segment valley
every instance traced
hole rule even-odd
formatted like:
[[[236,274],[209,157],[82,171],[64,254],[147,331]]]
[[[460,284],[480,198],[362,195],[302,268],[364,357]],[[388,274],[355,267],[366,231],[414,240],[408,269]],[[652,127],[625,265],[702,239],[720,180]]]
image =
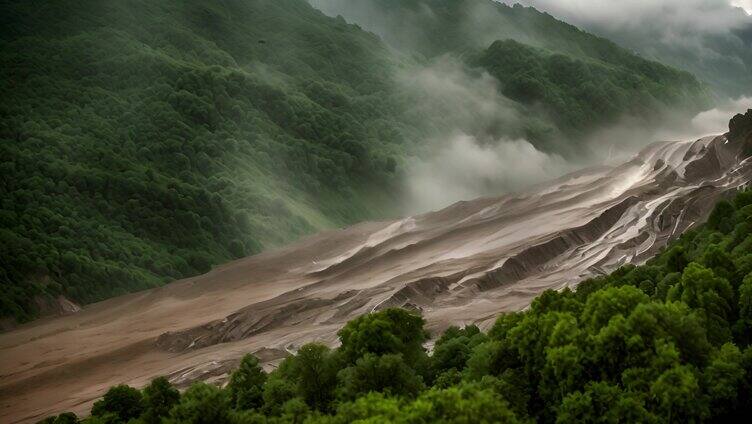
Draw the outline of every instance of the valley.
[[[7,3],[0,38],[0,91],[7,100],[0,105],[0,142],[2,187],[0,253],[7,261],[0,279],[9,289],[0,293],[0,325],[6,329],[57,310],[61,296],[79,306],[203,273],[215,265],[290,243],[305,235],[358,222],[401,216],[406,198],[405,182],[418,160],[439,149],[444,137],[460,132],[491,148],[519,139],[538,152],[570,158],[590,155],[587,136],[631,115],[643,126],[651,127],[669,112],[692,115],[711,106],[709,90],[692,75],[637,56],[611,43],[530,8],[503,6],[488,0],[426,2],[440,19],[411,21],[432,44],[397,49],[354,23],[326,15],[303,0],[202,2],[109,1],[101,2],[59,2],[40,8],[28,2]],[[482,27],[509,28],[483,36],[464,30],[478,14],[489,17]],[[442,41],[427,36],[434,30],[458,35]],[[460,25],[450,17],[468,7]],[[420,2],[404,2],[406,17]]]
[[[585,278],[610,272],[623,264],[644,262],[684,231],[705,220],[714,204],[747,184],[752,174],[752,163],[745,154],[745,144],[722,135],[693,140],[652,144],[623,165],[583,170],[521,193],[457,203],[443,210],[394,221],[365,223],[308,237],[287,247],[231,262],[201,276],[94,304],[75,314],[34,322],[0,336],[1,419],[6,422],[26,421],[66,409],[82,414],[107,387],[120,383],[141,387],[156,375],[167,375],[174,384],[184,387],[195,380],[223,381],[245,353],[254,352],[269,368],[307,342],[318,341],[335,345],[337,329],[356,316],[394,306],[421,311],[430,332],[436,335],[451,325],[477,324],[486,329],[500,312],[522,310],[543,290],[572,287]]]
[[[230,424],[471,423],[734,422],[752,412],[752,103],[750,83],[752,16],[734,0],[661,0],[615,4],[601,1],[517,0],[7,0],[0,7],[0,423],[75,424]]]

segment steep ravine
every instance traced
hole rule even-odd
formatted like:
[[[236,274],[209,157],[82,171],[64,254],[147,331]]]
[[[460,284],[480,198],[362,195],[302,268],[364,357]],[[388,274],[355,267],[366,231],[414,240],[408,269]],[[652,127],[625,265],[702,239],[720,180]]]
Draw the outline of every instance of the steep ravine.
[[[254,351],[269,367],[305,342],[317,340],[334,345],[337,331],[350,318],[381,308],[399,306],[420,309],[434,332],[453,324],[478,323],[485,326],[500,312],[525,308],[540,291],[571,286],[586,277],[612,270],[625,263],[641,263],[686,229],[705,219],[715,201],[746,185],[752,176],[752,163],[744,154],[752,140],[732,133],[693,141],[661,143],[650,146],[621,166],[580,171],[519,194],[461,202],[440,211],[391,222],[367,223],[310,237],[285,248],[232,262],[203,275],[153,290],[120,297],[86,307],[80,312],[56,319],[41,320],[0,335],[0,422],[26,422],[64,409],[83,413],[108,386],[123,383],[139,386],[155,375],[167,375],[181,387],[197,379],[221,380],[242,354]]]

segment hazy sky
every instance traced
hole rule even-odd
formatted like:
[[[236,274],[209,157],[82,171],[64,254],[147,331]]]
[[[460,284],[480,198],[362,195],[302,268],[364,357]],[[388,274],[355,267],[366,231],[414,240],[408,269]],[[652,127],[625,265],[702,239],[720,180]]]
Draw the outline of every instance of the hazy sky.
[[[547,12],[557,18],[609,39],[648,58],[689,71],[712,86],[717,93],[723,97],[752,94],[752,53],[748,44],[752,25],[752,16],[741,7],[752,10],[752,0],[495,0],[506,4],[518,3]]]
[[[743,8],[746,10],[748,14],[752,14],[752,0],[732,0],[731,3],[732,5]]]
[[[662,25],[667,31],[680,30],[700,30],[706,32],[725,31],[730,27],[738,26],[751,18],[738,10],[738,6],[746,9],[748,13],[752,10],[752,0],[586,0],[496,0],[510,4],[518,3],[534,6],[573,23],[599,24],[611,29],[639,28],[648,25]]]

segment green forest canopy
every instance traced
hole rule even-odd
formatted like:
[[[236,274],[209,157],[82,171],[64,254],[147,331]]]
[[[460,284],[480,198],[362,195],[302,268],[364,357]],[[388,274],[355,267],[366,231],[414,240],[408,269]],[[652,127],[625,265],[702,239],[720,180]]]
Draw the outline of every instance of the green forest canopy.
[[[0,315],[26,319],[34,316],[33,296],[63,294],[85,304],[125,292],[152,287],[177,278],[207,271],[210,265],[289,241],[302,233],[389,213],[387,189],[394,186],[395,156],[401,153],[401,124],[388,98],[390,66],[388,54],[377,38],[339,20],[327,18],[299,0],[268,1],[194,2],[113,1],[19,2],[4,4],[0,28],[2,87],[0,138],[2,186],[0,245],[2,292]]]
[[[502,314],[485,334],[475,326],[450,327],[436,341],[431,355],[422,346],[428,337],[422,317],[402,309],[387,309],[356,318],[338,332],[341,347],[334,349],[315,343],[304,345],[271,373],[264,373],[255,357],[247,354],[225,388],[197,382],[181,395],[163,378],[157,378],[142,391],[126,386],[113,387],[93,407],[92,416],[83,423],[343,423],[524,423],[607,423],[737,422],[752,414],[752,189],[718,204],[705,225],[687,232],[644,266],[626,266],[609,275],[583,281],[576,290],[546,291],[524,312]],[[71,413],[47,419],[47,423],[76,422]]]
[[[407,155],[434,133],[446,131],[442,117],[411,112],[417,97],[395,85],[394,74],[426,65],[439,53],[455,54],[470,69],[487,70],[501,81],[501,92],[515,99],[526,120],[517,128],[497,128],[492,136],[526,137],[543,149],[551,149],[623,114],[637,111],[651,117],[658,108],[702,104],[704,88],[690,75],[639,58],[609,42],[590,35],[532,9],[493,5],[490,1],[430,2],[440,13],[438,22],[420,22],[419,31],[463,34],[449,17],[465,5],[495,8],[491,23],[511,30],[493,36],[525,38],[522,42],[502,41],[484,45],[438,43],[423,55],[403,55],[384,45],[378,37],[338,18],[327,17],[301,0],[232,0],[219,3],[202,1],[91,0],[87,1],[4,1],[0,7],[0,177],[0,317],[24,321],[40,315],[45,301],[61,295],[84,304],[204,272],[215,264],[288,242],[319,229],[395,214],[400,196],[400,171]],[[476,39],[473,30],[457,40]]]

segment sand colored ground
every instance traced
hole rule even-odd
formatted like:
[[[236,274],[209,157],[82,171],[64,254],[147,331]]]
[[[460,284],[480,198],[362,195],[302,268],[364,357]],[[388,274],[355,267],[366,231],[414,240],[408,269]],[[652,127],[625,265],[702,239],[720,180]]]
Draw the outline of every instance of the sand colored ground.
[[[500,312],[523,309],[540,291],[574,285],[583,278],[608,271],[624,263],[644,261],[689,226],[704,219],[716,200],[750,181],[752,166],[740,156],[740,149],[721,136],[692,141],[651,145],[631,161],[620,166],[578,172],[518,194],[458,203],[440,211],[390,222],[360,224],[346,229],[322,233],[281,249],[229,263],[199,277],[179,281],[162,288],[124,296],[88,306],[77,314],[37,321],[0,335],[0,423],[31,422],[66,409],[85,415],[93,402],[110,386],[121,383],[140,387],[156,375],[166,375],[182,387],[196,380],[222,380],[244,353],[254,352],[270,367],[302,344],[314,340],[336,345],[336,331],[350,318],[391,305],[420,309],[435,333],[453,324],[479,323],[487,326]]]

